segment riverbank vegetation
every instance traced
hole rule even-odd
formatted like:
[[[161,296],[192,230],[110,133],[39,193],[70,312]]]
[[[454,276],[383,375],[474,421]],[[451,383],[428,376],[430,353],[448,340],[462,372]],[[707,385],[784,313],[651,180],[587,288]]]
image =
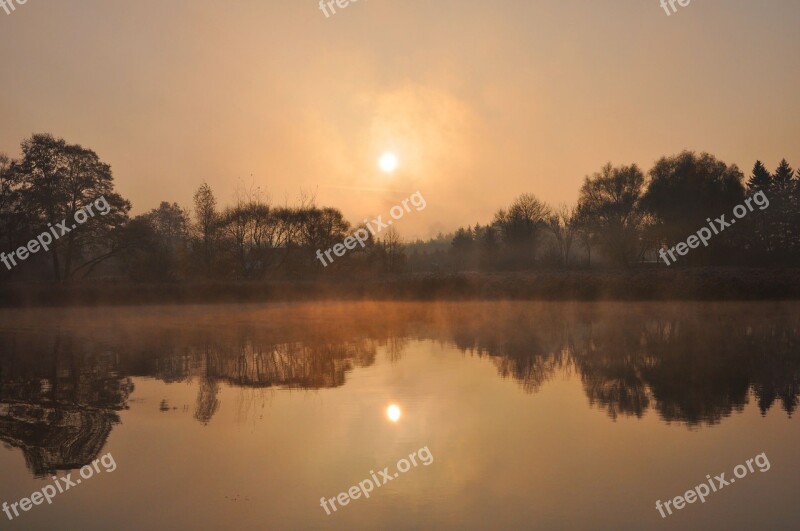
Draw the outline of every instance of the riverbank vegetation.
[[[427,240],[405,241],[395,228],[373,237],[325,269],[316,258],[316,250],[330,248],[360,227],[349,223],[337,207],[317,205],[314,196],[302,195],[294,205],[273,205],[258,187],[239,191],[233,204],[221,205],[210,186],[201,182],[187,206],[162,201],[157,208],[132,217],[132,204],[116,191],[111,168],[93,151],[47,134],[36,134],[23,141],[19,160],[0,155],[0,251],[13,252],[102,195],[111,204],[111,214],[94,218],[12,270],[0,266],[0,289],[4,304],[70,300],[114,302],[109,294],[119,289],[120,300],[238,300],[305,297],[307,291],[346,297],[377,296],[424,298],[431,294],[449,297],[626,298],[785,297],[792,293],[793,267],[800,267],[800,177],[785,159],[772,173],[758,160],[749,175],[709,154],[687,151],[659,159],[646,173],[636,165],[606,166],[585,178],[576,205],[548,205],[531,191],[522,192],[510,205],[498,209],[494,217]],[[722,214],[762,191],[770,206],[756,211],[669,267],[658,259],[658,249],[671,247]]]

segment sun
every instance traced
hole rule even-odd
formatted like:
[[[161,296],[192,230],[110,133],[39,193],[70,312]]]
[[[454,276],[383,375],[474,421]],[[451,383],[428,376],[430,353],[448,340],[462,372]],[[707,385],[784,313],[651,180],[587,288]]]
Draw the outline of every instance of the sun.
[[[384,152],[378,160],[378,164],[381,170],[385,173],[391,173],[395,171],[399,165],[399,161],[397,157],[394,153],[390,152]]]
[[[401,411],[399,407],[395,404],[391,404],[387,409],[387,416],[391,421],[396,423],[401,417]]]

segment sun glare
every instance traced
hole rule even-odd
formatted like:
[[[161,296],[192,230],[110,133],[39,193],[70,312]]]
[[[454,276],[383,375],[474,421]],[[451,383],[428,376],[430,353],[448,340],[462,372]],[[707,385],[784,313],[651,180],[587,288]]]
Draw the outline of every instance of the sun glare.
[[[399,407],[395,404],[390,404],[387,409],[387,416],[392,422],[396,422],[400,419],[401,415],[401,411]]]
[[[378,162],[380,168],[383,172],[388,173],[395,171],[398,166],[399,162],[397,157],[394,153],[390,152],[384,152],[381,156]]]

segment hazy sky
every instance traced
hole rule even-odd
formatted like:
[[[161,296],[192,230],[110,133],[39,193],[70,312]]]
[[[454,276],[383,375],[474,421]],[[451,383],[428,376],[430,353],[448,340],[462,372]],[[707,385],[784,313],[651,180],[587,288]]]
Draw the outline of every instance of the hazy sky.
[[[317,204],[339,206],[351,222],[383,214],[407,194],[419,190],[428,202],[426,210],[409,214],[395,225],[403,236],[423,236],[490,219],[494,211],[525,191],[552,203],[575,202],[583,177],[610,161],[616,164],[636,162],[647,170],[658,157],[688,148],[712,153],[749,173],[757,157],[773,168],[783,156],[800,166],[800,2],[796,0],[695,0],[668,17],[657,0],[359,0],[326,19],[315,0],[30,0],[8,16],[0,9],[0,82],[0,151],[18,157],[20,140],[35,132],[48,132],[91,148],[113,167],[119,191],[133,202],[135,214],[154,208],[163,200],[190,206],[193,191],[206,179],[222,204],[231,202],[237,187],[261,186],[275,203],[294,202],[301,190],[316,192]],[[375,160],[386,150],[396,151],[401,167],[391,176],[378,171]]]

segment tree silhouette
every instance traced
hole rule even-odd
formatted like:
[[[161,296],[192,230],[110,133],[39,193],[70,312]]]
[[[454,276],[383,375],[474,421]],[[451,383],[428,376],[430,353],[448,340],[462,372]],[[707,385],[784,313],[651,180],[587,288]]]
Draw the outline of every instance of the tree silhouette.
[[[549,207],[532,194],[526,193],[517,197],[507,210],[502,209],[496,213],[494,223],[510,252],[511,263],[526,266],[534,265],[536,258],[536,245],[541,229],[545,227],[547,218],[550,213]]]
[[[642,200],[642,206],[656,217],[655,233],[660,240],[670,246],[682,241],[708,223],[707,219],[727,213],[728,217],[733,206],[744,201],[745,191],[742,183],[743,175],[736,165],[728,165],[707,153],[696,154],[690,151],[684,151],[675,156],[660,158],[650,172],[650,181]],[[708,256],[725,257],[736,246],[730,241],[731,232],[715,238],[714,246],[697,249],[685,260],[689,263],[709,260]]]
[[[569,266],[570,256],[570,252],[578,230],[578,221],[576,208],[562,204],[557,207],[549,218],[547,223],[556,241],[558,255],[559,265],[566,267]]]
[[[194,194],[195,218],[195,225],[200,247],[200,251],[203,267],[203,273],[207,276],[211,274],[213,254],[215,249],[219,227],[220,216],[216,208],[217,202],[212,190],[208,184],[204,182]]]
[[[640,200],[645,176],[636,165],[614,167],[609,163],[598,172],[586,177],[581,189],[577,212],[577,222],[596,237],[618,265],[626,266],[640,258],[644,251],[642,236],[646,223],[646,214],[640,207]]]
[[[71,145],[48,134],[37,134],[22,142],[23,159],[12,164],[19,195],[19,208],[26,211],[32,234],[38,234],[48,230],[49,225],[64,220],[71,224],[77,211],[84,209],[100,197],[104,197],[111,210],[105,215],[94,215],[89,223],[79,226],[53,242],[49,252],[56,282],[68,282],[78,271],[94,268],[98,263],[115,255],[120,250],[115,237],[127,221],[131,204],[115,192],[111,167],[100,160],[96,153],[79,145]]]
[[[772,175],[770,173],[766,168],[761,161],[757,160],[752,171],[752,174],[748,181],[747,185],[749,191],[754,192],[761,190],[767,190],[771,188],[773,181]]]
[[[774,186],[776,189],[781,191],[788,190],[792,187],[793,183],[794,171],[786,160],[787,159],[782,159],[774,174],[773,178]]]

